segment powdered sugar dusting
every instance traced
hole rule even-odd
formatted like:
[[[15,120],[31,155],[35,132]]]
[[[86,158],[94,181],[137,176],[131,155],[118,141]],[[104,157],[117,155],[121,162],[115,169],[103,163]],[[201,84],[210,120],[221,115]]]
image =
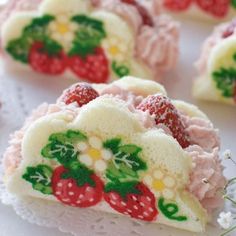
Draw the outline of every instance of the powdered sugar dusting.
[[[171,132],[173,136],[179,143],[183,148],[187,147],[189,144],[189,138],[187,132],[185,131],[185,127],[183,122],[182,121],[179,111],[175,108],[170,99],[164,96],[160,95],[156,94],[158,95],[153,95],[149,96],[145,99],[143,101],[137,108],[143,111],[149,111],[150,115],[155,115],[155,120],[156,124],[164,124]]]

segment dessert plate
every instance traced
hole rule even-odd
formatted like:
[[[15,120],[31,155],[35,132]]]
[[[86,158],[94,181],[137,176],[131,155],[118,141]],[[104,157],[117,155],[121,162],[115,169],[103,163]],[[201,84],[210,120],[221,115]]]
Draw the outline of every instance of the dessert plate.
[[[161,226],[148,224],[130,220],[126,218],[93,211],[75,209],[70,207],[62,208],[57,204],[47,204],[47,202],[35,201],[29,198],[18,201],[5,193],[4,188],[0,186],[1,197],[5,203],[13,205],[14,210],[25,219],[33,223],[50,227],[55,227],[66,233],[59,232],[58,229],[49,229],[30,224],[22,220],[8,207],[0,204],[0,222],[1,236],[28,235],[34,234],[36,236],[46,235],[51,236],[69,236],[69,232],[79,236],[100,235],[112,235],[117,236],[121,235],[180,236],[192,236],[196,235],[207,236],[220,235],[220,230],[215,226],[209,226],[208,231],[203,234],[195,234]],[[59,77],[50,79],[39,76],[28,74],[15,74],[13,70],[9,68],[7,72],[2,70],[0,76],[0,99],[3,104],[0,117],[0,129],[1,133],[0,154],[2,154],[7,144],[8,137],[9,133],[21,126],[24,119],[31,109],[32,109],[44,101],[53,102],[61,93],[64,88],[68,87],[71,81],[63,80]],[[192,78],[194,77],[195,71],[192,65],[199,53],[201,43],[212,29],[212,25],[202,24],[192,21],[187,22],[183,22],[181,41],[181,58],[177,67],[174,71],[168,74],[165,82],[165,86],[168,92],[171,97],[185,100],[192,103],[197,103],[191,97]],[[198,103],[197,105],[208,114],[215,126],[220,128],[223,146],[222,151],[225,149],[231,149],[232,153],[236,153],[236,148],[234,143],[236,112],[235,108],[211,103]],[[230,161],[223,161],[227,167],[225,172],[227,177],[232,177],[235,172],[235,168]]]

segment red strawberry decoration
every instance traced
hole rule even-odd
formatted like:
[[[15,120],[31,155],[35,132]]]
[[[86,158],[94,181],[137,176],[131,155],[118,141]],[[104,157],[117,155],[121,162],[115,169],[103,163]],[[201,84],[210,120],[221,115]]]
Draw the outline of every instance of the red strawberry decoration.
[[[180,114],[173,104],[172,104],[170,99],[162,95],[156,94],[158,95],[151,95],[144,99],[142,103],[136,108],[143,111],[149,111],[150,115],[155,115],[155,118],[156,124],[163,124],[169,128],[172,133],[173,137],[178,141],[180,145],[184,148],[188,147],[190,145],[189,141],[189,137],[185,130],[185,128],[181,120]]]
[[[189,8],[191,3],[192,3],[192,0],[164,0],[164,6],[170,10],[177,11],[183,11]]]
[[[151,191],[142,183],[134,182],[126,182],[122,183],[111,183],[106,185],[104,196],[105,201],[115,210],[125,215],[129,215],[133,218],[146,221],[154,221],[158,214],[156,207],[156,202],[155,197]]]
[[[83,78],[91,82],[98,83],[105,83],[108,81],[109,77],[109,64],[108,59],[107,59],[103,49],[99,47],[95,49],[94,48],[94,53],[87,54],[86,56],[74,55],[68,58],[68,65],[73,72],[79,77]]]
[[[32,46],[29,53],[29,62],[31,66],[35,71],[46,74],[53,75],[57,75],[61,74],[65,71],[66,67],[66,56],[62,50],[59,51],[54,54],[53,52],[51,55],[45,47],[47,46],[42,42],[34,42]]]
[[[153,21],[147,10],[141,5],[140,4],[137,0],[122,0],[122,2],[132,5],[136,8],[142,18],[143,24],[146,25],[153,26]]]
[[[78,106],[81,107],[84,105],[97,98],[99,95],[96,90],[93,89],[89,84],[85,83],[80,83],[67,90],[66,92],[61,99],[63,101],[64,101],[67,105],[77,101]]]
[[[230,2],[229,0],[195,0],[199,7],[203,10],[209,13],[210,13],[215,16],[220,18],[226,16],[227,12],[228,13]]]
[[[103,184],[99,177],[94,174],[93,172],[82,166],[73,170],[68,170],[62,166],[58,166],[54,171],[52,178],[52,187],[54,196],[61,202],[67,205],[77,207],[90,207],[95,205],[102,200],[103,190]]]

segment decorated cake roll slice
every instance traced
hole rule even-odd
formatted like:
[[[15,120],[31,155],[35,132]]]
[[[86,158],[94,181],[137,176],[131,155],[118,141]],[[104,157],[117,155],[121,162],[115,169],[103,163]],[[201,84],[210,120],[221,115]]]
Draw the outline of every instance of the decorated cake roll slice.
[[[206,39],[205,43],[204,43],[201,55],[197,63],[196,63],[198,70],[198,77],[195,82],[193,91],[196,98],[215,101],[222,102],[229,104],[236,104],[236,30],[236,21],[232,20],[231,22],[222,24],[216,27],[214,31],[210,37]]]
[[[210,0],[212,1],[206,0],[155,0],[156,2],[156,8],[160,8],[161,5],[167,12],[175,14],[181,16],[196,18],[203,20],[216,21],[230,19],[236,15],[236,5],[235,1],[227,0]]]
[[[155,82],[130,77],[126,77],[109,85],[99,85],[80,83],[74,85],[65,91],[55,104],[44,104],[35,110],[22,128],[13,135],[4,156],[5,184],[9,192],[17,197],[21,198],[26,196],[77,208],[80,215],[80,208],[88,208],[109,213],[118,214],[138,220],[163,224],[195,232],[204,231],[206,225],[211,219],[212,213],[223,204],[220,193],[225,184],[219,153],[220,146],[218,132],[206,116],[195,106],[168,98],[163,87]]]
[[[146,79],[160,79],[163,72],[169,70],[175,66],[176,61],[178,54],[178,24],[168,17],[154,14],[148,5],[143,5],[138,1],[114,0],[110,1],[80,0],[43,0],[38,9],[10,14],[6,14],[7,19],[2,28],[2,47],[4,51],[3,57],[7,64],[13,65],[19,69],[28,71],[32,70],[40,73],[57,76],[62,75],[73,78],[96,83],[105,83],[111,80],[115,80],[123,76],[130,75],[140,76]]]

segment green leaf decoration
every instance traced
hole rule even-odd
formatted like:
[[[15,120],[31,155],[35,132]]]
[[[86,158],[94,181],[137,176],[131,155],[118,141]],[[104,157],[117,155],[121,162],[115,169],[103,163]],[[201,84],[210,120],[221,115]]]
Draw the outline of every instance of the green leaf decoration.
[[[87,167],[83,165],[78,162],[76,164],[76,162],[72,165],[74,166],[66,171],[68,172],[63,173],[62,178],[65,179],[69,179],[71,178],[75,180],[77,184],[77,186],[82,187],[86,185],[87,184],[92,187],[95,187],[96,184],[92,177],[93,173],[94,174],[92,170],[88,169]]]
[[[146,170],[147,168],[146,164],[139,156],[139,151],[140,153],[142,149],[134,145],[123,145],[125,146],[120,146],[117,153],[114,154],[115,156],[114,160],[116,164],[117,165],[124,164],[128,167],[132,169],[133,171]]]
[[[117,138],[112,139],[108,140],[103,143],[104,148],[109,149],[114,153],[117,153],[118,151],[119,146],[121,143],[121,139]]]
[[[66,134],[67,138],[71,141],[73,142],[82,141],[86,141],[87,139],[86,135],[85,135],[79,131],[68,130]]]
[[[236,63],[236,53],[234,53],[233,55],[233,59]]]
[[[119,171],[121,171],[125,177],[130,176],[128,177],[134,178],[138,178],[138,176],[137,172],[128,167],[125,163],[121,163],[119,166]]]
[[[87,139],[87,137],[79,131],[68,130],[66,133],[58,133],[52,134],[49,138],[49,143],[42,149],[41,154],[44,157],[50,159],[55,159],[65,167],[69,167],[72,163],[77,161],[77,158],[79,154],[79,152],[75,150],[74,143],[76,142],[83,141]]]
[[[112,64],[112,69],[117,76],[121,78],[130,74],[130,69],[125,65],[117,65],[119,64],[115,61],[113,61]]]
[[[107,169],[106,173],[106,177],[112,181],[116,181],[118,179],[127,179],[129,176],[132,179],[137,179],[138,177],[138,176],[137,172],[133,171],[132,169],[128,167],[124,164],[121,164],[118,169],[117,166],[115,166],[113,162],[110,162]]]
[[[27,167],[25,174],[21,177],[32,184],[33,189],[39,191],[44,194],[52,194],[51,179],[53,171],[49,166],[45,165],[39,165],[35,167]]]
[[[142,149],[142,148],[139,147],[135,145],[124,145],[119,147],[119,151],[130,154],[135,155],[136,155],[143,150]]]
[[[69,130],[65,133],[56,133],[52,134],[49,138],[49,141],[53,141],[66,142],[70,142],[72,143],[80,141],[86,141],[87,139],[86,135],[85,135],[79,131]]]
[[[94,53],[94,49],[98,47],[101,43],[102,39],[106,38],[106,33],[104,29],[103,22],[89,17],[85,15],[79,15],[72,17],[72,19],[71,20],[79,25],[79,28],[77,32],[76,31],[75,39],[72,44],[73,44],[71,49],[69,53],[70,56],[78,55],[82,57],[84,57],[89,54],[93,54]]]
[[[67,133],[53,133],[51,136],[50,134],[49,141],[55,141],[63,143],[65,142],[69,142],[68,138],[66,134]]]
[[[126,177],[126,175],[121,171],[123,170],[121,170],[115,166],[113,162],[110,162],[107,169],[106,173],[106,177],[112,181],[116,181],[118,179],[122,179]]]
[[[231,4],[235,9],[236,7],[236,0],[231,0]]]
[[[126,200],[128,194],[136,194],[140,195],[142,193],[137,189],[137,185],[140,183],[136,181],[130,181],[128,182],[111,182],[106,185],[104,190],[106,193],[113,192],[119,193],[120,196],[125,200]]]
[[[46,53],[50,56],[55,56],[59,54],[62,50],[62,46],[54,40],[51,39],[45,36],[46,37],[42,38],[41,42],[42,42],[44,46],[43,51],[45,51],[45,53]]]
[[[48,24],[55,19],[55,17],[50,15],[45,15],[41,17],[34,18],[31,23],[24,28],[23,32],[23,36],[26,36],[35,40],[39,40],[40,41],[44,39],[45,35],[47,35],[47,32],[46,32]]]
[[[23,63],[28,63],[29,61],[29,54],[32,44],[36,41],[31,37],[26,36],[28,35],[23,35],[23,36],[17,39],[9,41],[8,46],[7,44],[6,50],[14,59]],[[48,38],[48,37],[45,36],[39,41],[43,43],[44,47],[42,50],[43,51],[49,55],[54,56],[61,52],[62,48],[62,46],[55,41]]]
[[[32,43],[32,39],[25,36],[23,36],[20,38],[9,41],[8,46],[7,44],[6,50],[14,59],[23,63],[28,63],[28,56],[30,48]]]
[[[147,169],[147,166],[145,162],[140,158],[139,154],[142,150],[141,148],[135,145],[131,144],[125,145],[121,145],[121,139],[115,139],[107,140],[103,145],[105,149],[110,149],[114,155],[112,160],[112,164],[109,165],[106,172],[106,177],[113,181],[117,179],[138,179],[138,171],[145,170]]]
[[[79,154],[79,152],[75,150],[74,146],[71,143],[67,142],[66,143],[57,141],[52,141],[42,149],[41,153],[43,157],[51,159],[57,159],[57,161],[66,167],[70,167],[69,166],[72,162],[76,161]]]
[[[187,221],[187,217],[185,216],[177,216],[178,212],[179,212],[179,208],[177,204],[173,203],[169,203],[165,204],[165,201],[163,197],[161,198],[160,198],[158,202],[158,206],[160,210],[163,214],[165,216],[169,219],[181,222],[183,221]]]
[[[221,90],[222,96],[229,98],[234,96],[235,95],[234,92],[236,84],[236,70],[235,68],[231,68],[225,69],[227,68],[222,68],[217,71],[213,72],[213,74],[212,75],[218,89]]]
[[[47,27],[49,23],[53,20],[54,20],[54,17],[50,15],[43,15],[45,16],[35,18],[23,29],[22,34],[19,38],[14,39],[10,41],[6,47],[6,50],[14,59],[19,61],[23,63],[28,63],[29,60],[28,60],[31,47],[34,42],[42,42],[44,45],[44,50],[50,55],[56,55],[62,50],[62,46],[58,43],[55,41],[50,39],[47,34]]]

